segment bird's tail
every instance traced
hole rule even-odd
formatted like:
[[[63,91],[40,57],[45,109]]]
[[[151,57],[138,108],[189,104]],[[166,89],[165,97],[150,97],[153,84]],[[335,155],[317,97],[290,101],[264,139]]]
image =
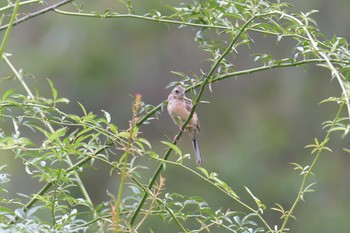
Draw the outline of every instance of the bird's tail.
[[[194,149],[194,150],[196,157],[196,163],[197,165],[201,165],[203,162],[201,154],[199,147],[198,140],[196,135],[194,135],[193,139],[192,137],[192,141]]]

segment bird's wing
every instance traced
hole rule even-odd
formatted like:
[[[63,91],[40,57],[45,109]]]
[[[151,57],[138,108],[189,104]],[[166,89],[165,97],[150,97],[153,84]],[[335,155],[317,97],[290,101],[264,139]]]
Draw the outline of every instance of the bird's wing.
[[[189,113],[191,112],[193,107],[192,100],[191,100],[186,97],[184,97],[184,99],[186,103],[186,108]]]

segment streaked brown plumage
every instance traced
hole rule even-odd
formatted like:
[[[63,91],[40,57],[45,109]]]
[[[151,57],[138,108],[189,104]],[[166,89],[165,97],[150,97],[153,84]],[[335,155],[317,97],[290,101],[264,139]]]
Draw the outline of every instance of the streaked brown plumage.
[[[184,122],[186,121],[190,114],[193,106],[192,101],[185,96],[185,90],[183,86],[177,85],[172,91],[168,98],[168,104],[167,109],[174,122],[181,127]],[[199,120],[196,113],[194,113],[191,119],[186,127],[186,129],[190,136],[192,140],[193,145],[196,156],[196,161],[197,165],[201,165],[203,161],[202,158],[198,143],[198,139],[197,136],[200,130]]]

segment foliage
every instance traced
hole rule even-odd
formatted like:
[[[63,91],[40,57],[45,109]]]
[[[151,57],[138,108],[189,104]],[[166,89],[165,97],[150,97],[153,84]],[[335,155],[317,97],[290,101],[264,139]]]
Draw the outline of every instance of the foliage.
[[[275,3],[257,0],[219,1],[210,0],[204,1],[200,0],[150,11],[143,14],[135,13],[135,7],[131,1],[122,1],[126,13],[109,9],[99,12],[85,10],[84,2],[64,1],[22,18],[16,17],[23,6],[31,4],[44,4],[41,0],[9,1],[0,10],[3,14],[1,30],[6,30],[0,48],[1,60],[11,71],[10,76],[23,86],[24,92],[14,89],[10,89],[1,94],[0,113],[3,126],[0,132],[0,149],[12,152],[18,161],[22,161],[27,175],[45,184],[43,188],[26,197],[28,203],[6,196],[5,184],[11,182],[10,169],[4,165],[0,166],[1,204],[0,230],[6,232],[84,232],[89,231],[138,232],[150,216],[157,216],[167,224],[173,221],[181,232],[194,232],[211,231],[214,227],[230,232],[287,232],[290,220],[296,218],[295,209],[306,194],[312,191],[313,183],[308,180],[314,170],[320,156],[325,151],[332,151],[327,145],[335,131],[341,131],[344,137],[349,133],[349,80],[350,56],[346,39],[335,36],[328,41],[320,32],[311,16],[315,11],[297,14],[290,13],[290,4],[279,2]],[[154,123],[160,110],[166,105],[166,100],[154,106],[142,102],[141,95],[135,94],[129,128],[124,130],[112,123],[112,116],[106,111],[102,111],[102,117],[87,111],[80,102],[81,116],[65,112],[63,105],[70,104],[68,99],[60,96],[52,81],[47,81],[51,91],[51,97],[44,97],[37,88],[34,93],[27,85],[26,74],[15,66],[6,50],[12,26],[52,10],[58,14],[65,16],[120,19],[124,18],[178,25],[180,29],[184,27],[194,27],[194,39],[202,50],[207,52],[208,71],[174,72],[179,78],[179,82],[170,83],[169,87],[181,83],[194,93],[192,115],[204,92],[214,83],[226,79],[277,68],[303,66],[307,64],[315,64],[328,70],[330,78],[339,83],[339,96],[327,99],[322,102],[331,102],[339,107],[333,119],[324,123],[325,135],[323,139],[315,138],[314,142],[306,147],[314,157],[309,165],[292,164],[302,178],[296,197],[291,208],[278,203],[273,207],[268,207],[249,188],[245,187],[246,194],[250,197],[253,204],[242,201],[233,189],[219,177],[219,171],[211,172],[202,167],[193,169],[183,163],[187,157],[176,144],[189,121],[185,122],[173,141],[162,142],[168,147],[163,156],[153,149],[147,139],[140,137],[140,130],[144,124]],[[188,171],[231,199],[233,204],[245,211],[233,211],[226,207],[214,209],[201,197],[190,197],[177,193],[165,193],[166,179],[159,174],[167,165]],[[89,195],[80,178],[82,171],[93,168],[96,161],[108,164],[111,172],[121,175],[117,194],[110,194],[110,201],[96,206],[91,202]],[[240,56],[237,51],[247,49],[254,43],[260,43],[253,38],[261,34],[274,39],[277,45],[287,39],[293,41],[294,47],[290,57],[276,58],[271,54],[255,54],[253,60],[257,66],[248,69],[240,69],[235,66],[235,59]],[[140,155],[148,156],[153,163],[158,165],[148,184],[141,182],[146,167],[138,164]],[[264,214],[265,208],[271,208],[280,214],[281,220],[279,225],[271,226]],[[167,160],[173,150],[179,156],[176,161]],[[57,7],[69,3],[71,11],[63,11]],[[75,187],[79,188],[81,195],[77,197],[71,194]],[[131,194],[125,195],[126,186],[132,190]]]

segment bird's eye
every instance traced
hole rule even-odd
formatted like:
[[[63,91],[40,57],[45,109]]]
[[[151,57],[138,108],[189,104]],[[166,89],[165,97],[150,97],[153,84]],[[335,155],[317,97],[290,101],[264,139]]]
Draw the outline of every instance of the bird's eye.
[[[179,94],[181,92],[179,90],[175,90],[175,94]]]

